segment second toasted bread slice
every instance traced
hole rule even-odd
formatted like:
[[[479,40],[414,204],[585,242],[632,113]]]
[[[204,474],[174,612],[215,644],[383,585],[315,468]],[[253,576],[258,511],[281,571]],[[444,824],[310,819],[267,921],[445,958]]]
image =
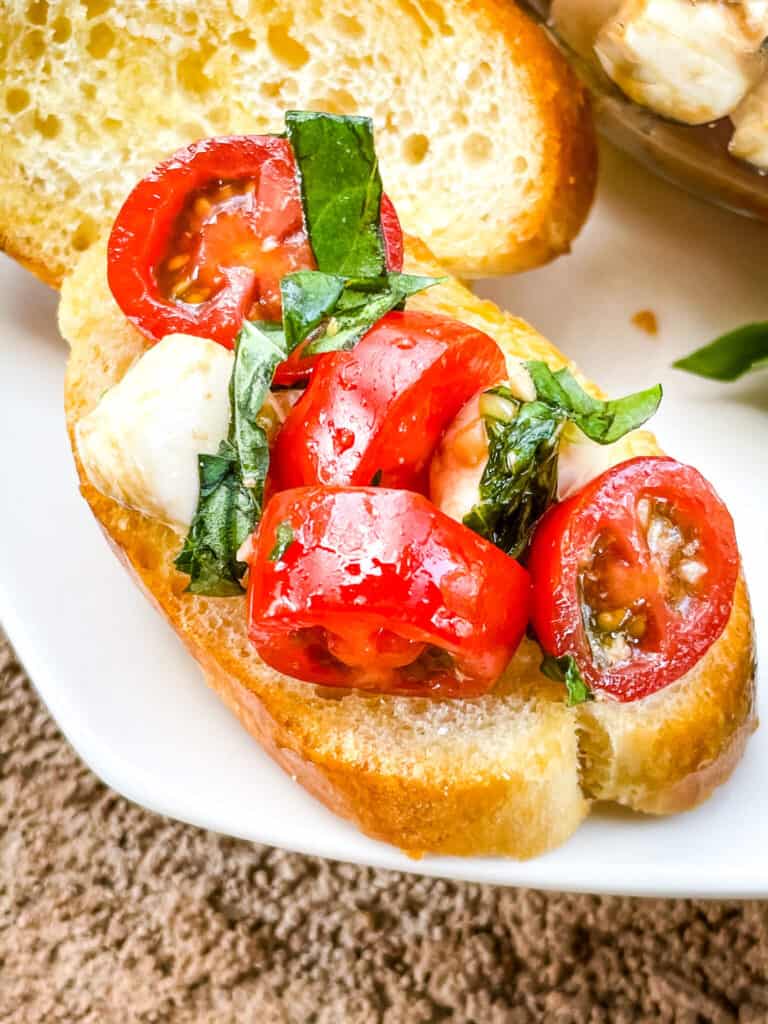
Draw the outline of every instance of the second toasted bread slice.
[[[287,107],[373,116],[384,181],[406,228],[425,238],[452,272],[475,276],[530,268],[566,250],[586,216],[595,185],[595,143],[585,95],[559,53],[541,30],[507,0],[432,0],[428,3],[375,0],[351,6],[334,0],[321,4],[304,0],[236,4],[205,0],[191,6],[172,0],[138,6],[128,0],[74,4],[61,0],[30,4],[9,0],[0,4],[0,79],[4,99],[0,113],[0,245],[50,283],[58,284],[81,252],[110,224],[130,188],[162,157],[193,140],[212,135],[281,131]]]

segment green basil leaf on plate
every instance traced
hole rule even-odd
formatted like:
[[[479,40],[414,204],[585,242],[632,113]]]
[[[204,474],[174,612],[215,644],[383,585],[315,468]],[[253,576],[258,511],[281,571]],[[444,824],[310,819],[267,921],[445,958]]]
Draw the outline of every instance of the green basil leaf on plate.
[[[708,378],[720,381],[733,381],[752,371],[768,366],[768,322],[757,322],[745,325],[725,334],[674,363],[674,367]]]

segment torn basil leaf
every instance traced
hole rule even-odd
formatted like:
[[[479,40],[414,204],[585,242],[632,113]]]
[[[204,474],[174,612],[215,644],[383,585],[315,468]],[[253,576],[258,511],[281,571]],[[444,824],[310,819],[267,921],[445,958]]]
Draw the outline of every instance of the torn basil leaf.
[[[374,144],[372,120],[364,117],[339,116],[322,113],[291,111],[285,117],[287,133],[298,167],[307,231],[318,269],[323,272],[353,277],[376,277],[385,273],[385,250],[380,224],[382,186]]]
[[[257,424],[257,419],[269,391],[276,367],[286,356],[284,339],[275,332],[265,332],[260,326],[245,321],[237,339],[234,365],[230,383],[230,441],[235,448],[244,485],[254,490],[260,507],[269,459],[268,441],[264,429]]]
[[[564,683],[567,690],[566,704],[570,707],[594,699],[593,694],[584,680],[575,660],[570,654],[558,658],[545,653],[539,670],[548,678],[554,681]]]
[[[351,348],[369,328],[388,312],[402,305],[407,297],[434,285],[441,279],[392,273],[372,278],[348,278],[316,271],[299,271],[284,277],[281,282],[284,333],[289,353],[308,338],[311,338],[303,354],[308,355]]]
[[[256,419],[267,396],[276,366],[286,356],[279,332],[261,330],[259,326],[246,322],[238,335],[230,384],[230,420],[228,436],[215,455],[201,454],[198,458],[200,485],[198,506],[183,547],[175,562],[176,567],[190,576],[187,592],[216,597],[234,596],[244,592],[240,581],[247,567],[237,559],[237,551],[254,529],[262,513],[263,492],[269,459],[268,441],[265,432]]]
[[[614,400],[595,399],[584,391],[570,372],[564,368],[553,373],[545,363],[540,361],[527,361],[525,365],[532,378],[538,399],[562,411],[590,439],[601,444],[609,444],[618,440],[647,421],[657,410],[662,397],[662,388],[660,384],[645,390]]]
[[[555,499],[557,490],[557,467],[559,435],[566,420],[572,421],[590,439],[602,444],[613,443],[646,421],[657,410],[661,397],[661,385],[619,399],[607,401],[595,399],[586,393],[566,368],[553,373],[542,361],[525,362],[538,396],[534,402],[521,402],[510,389],[502,385],[484,392],[479,403],[488,439],[488,459],[479,486],[479,501],[463,519],[465,524],[515,558],[524,554],[537,521]]]
[[[268,560],[272,562],[276,562],[282,559],[286,551],[295,538],[291,522],[286,520],[279,523],[276,529],[274,545],[268,556]]]
[[[325,321],[329,319],[344,290],[345,277],[314,271],[300,271],[284,276],[280,283],[283,318],[283,329],[285,334],[287,351],[292,351]]]
[[[237,596],[244,590],[239,581],[245,570],[245,565],[238,562],[234,556],[240,545],[248,536],[259,515],[254,493],[243,486],[239,478],[235,448],[227,441],[222,441],[217,454],[198,456],[200,492],[197,510],[183,547],[175,562],[176,568],[190,576],[187,592],[218,597]]]
[[[559,435],[566,418],[564,412],[541,401],[522,402],[504,385],[485,391],[481,398],[480,408],[488,438],[488,458],[479,486],[479,501],[462,520],[465,524],[515,558],[519,558],[527,547],[536,522],[555,498],[557,486],[557,456]]]
[[[674,363],[674,367],[708,378],[721,381],[734,381],[749,372],[768,366],[768,322],[758,322],[745,325],[725,334]]]

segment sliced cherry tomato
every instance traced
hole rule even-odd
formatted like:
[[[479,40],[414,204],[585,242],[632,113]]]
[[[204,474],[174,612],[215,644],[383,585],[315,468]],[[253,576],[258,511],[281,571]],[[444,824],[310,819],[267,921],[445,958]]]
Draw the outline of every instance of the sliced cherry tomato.
[[[134,188],[118,215],[108,243],[108,280],[114,297],[127,317],[145,334],[158,340],[173,331],[208,337],[230,348],[244,318],[280,320],[280,280],[286,273],[316,267],[306,232],[295,162],[289,141],[273,136],[232,136],[203,140],[184,148],[159,165]],[[397,270],[402,264],[402,232],[389,200],[382,202],[382,227],[390,266]]]
[[[336,488],[314,487],[281,492],[270,500],[251,546],[249,588],[249,635],[264,661],[285,674],[311,682],[401,694],[448,697],[476,696],[488,691],[504,669],[522,638],[529,615],[529,579],[526,571],[502,551],[442,513],[419,494],[375,488]]]
[[[544,650],[557,656],[573,655],[587,683],[620,701],[631,701],[651,694],[686,674],[721,634],[729,618],[739,567],[739,559],[732,520],[722,501],[698,471],[668,458],[640,457],[609,469],[567,500],[549,509],[536,530],[528,563],[534,586],[532,623]]]
[[[426,465],[443,431],[474,392],[503,378],[507,372],[502,352],[491,338],[466,324],[443,317],[413,312],[391,312],[374,325],[351,351],[328,354],[317,367],[308,388],[291,413],[278,436],[272,462],[273,481],[277,489],[321,483],[364,486],[374,482],[386,487],[425,490]]]

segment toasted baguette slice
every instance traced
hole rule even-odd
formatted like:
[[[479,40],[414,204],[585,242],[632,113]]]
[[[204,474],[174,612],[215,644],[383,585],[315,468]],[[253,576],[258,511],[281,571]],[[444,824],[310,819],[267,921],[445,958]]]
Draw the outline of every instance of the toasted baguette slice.
[[[527,269],[566,251],[586,216],[595,186],[595,141],[584,92],[547,36],[508,0],[374,0],[353,6],[337,0],[243,0],[239,2],[166,0],[138,6],[128,0],[91,0],[77,5],[64,0],[0,0],[0,246],[56,286],[78,257],[111,222],[130,188],[160,159],[195,138],[232,133],[282,131],[286,107],[373,115],[384,180],[406,228],[426,238],[450,269],[467,277]]]
[[[690,674],[654,697],[631,706],[601,703],[570,709],[565,706],[563,688],[539,675],[540,652],[533,642],[525,641],[493,693],[477,700],[437,702],[328,691],[282,677],[261,662],[246,637],[245,599],[210,599],[183,594],[187,579],[172,568],[181,540],[173,531],[102,496],[88,483],[75,453],[82,491],[116,552],[201,664],[210,683],[279,763],[334,811],[356,822],[363,831],[412,853],[503,854],[524,859],[556,846],[569,836],[587,814],[592,797],[605,797],[650,811],[678,810],[698,802],[729,774],[754,724],[753,662],[748,598],[741,582],[727,630]],[[64,283],[60,313],[60,327],[72,346],[66,381],[66,415],[71,439],[77,422],[142,353],[148,342],[123,319],[106,286],[104,247],[101,243],[83,256],[74,275]],[[490,333],[508,352],[562,366],[566,359],[527,324],[478,299],[454,279],[412,300],[411,306],[457,317]],[[407,240],[407,270],[438,276],[442,270],[422,243]],[[650,433],[629,434],[617,451],[617,460],[659,451]]]

